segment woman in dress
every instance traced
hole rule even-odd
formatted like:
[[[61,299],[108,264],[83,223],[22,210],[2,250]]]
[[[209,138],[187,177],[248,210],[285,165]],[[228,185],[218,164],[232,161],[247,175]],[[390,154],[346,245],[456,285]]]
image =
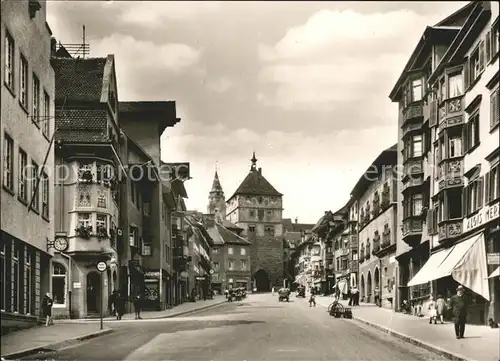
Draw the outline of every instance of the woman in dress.
[[[436,304],[437,317],[435,318],[439,318],[442,325],[443,323],[444,325],[444,313],[447,307],[446,304],[446,302],[443,296],[439,294],[437,297]]]
[[[430,297],[430,301],[428,305],[429,315],[430,319],[429,320],[429,324],[432,324],[433,321],[435,325],[436,324],[437,312],[437,305],[433,298],[432,294]]]
[[[45,322],[46,327],[47,327],[53,323],[52,320],[52,312],[53,300],[50,293],[48,292],[47,292],[43,299],[42,306],[42,310],[43,314],[46,319],[46,324]]]

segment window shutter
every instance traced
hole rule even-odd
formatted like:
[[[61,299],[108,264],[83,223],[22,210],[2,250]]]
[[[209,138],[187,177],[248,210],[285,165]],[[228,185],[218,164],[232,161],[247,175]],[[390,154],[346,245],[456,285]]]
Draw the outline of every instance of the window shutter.
[[[466,123],[463,127],[462,133],[463,147],[463,154],[465,154],[468,150],[469,145],[468,138],[469,129],[468,128],[470,123]]]
[[[467,196],[469,192],[469,188],[468,187],[464,187],[462,193],[462,213],[464,217],[467,215],[467,207],[468,209],[467,201],[468,197]]]
[[[485,46],[484,41],[481,41],[479,45],[479,64],[480,70],[483,70],[485,65],[485,58],[484,60],[485,54]]]
[[[500,112],[499,107],[500,107],[499,100],[499,90],[497,89],[496,91],[491,94],[490,99],[491,114],[490,115],[490,127],[492,128],[500,122],[500,118],[499,113]]]
[[[490,188],[490,182],[491,172],[487,172],[489,173],[486,173],[484,177],[485,177],[484,191],[485,197],[485,204],[487,204],[489,203],[491,199]]]
[[[482,208],[483,204],[484,190],[484,175],[477,180],[478,184],[477,191],[476,205],[477,203],[476,209],[478,209]]]
[[[427,225],[427,230],[429,234],[432,232],[432,224],[433,214],[434,210],[433,209],[429,209],[427,213],[427,217],[426,221]]]
[[[492,52],[491,45],[491,32],[488,32],[486,35],[486,61],[488,64],[491,59]]]
[[[465,62],[463,71],[464,73],[464,91],[467,91],[469,87],[469,85],[470,79],[469,81],[470,75],[470,60],[468,57]]]
[[[431,128],[437,125],[437,102],[438,101],[434,100],[430,103],[431,110],[430,108],[430,116],[429,127]]]

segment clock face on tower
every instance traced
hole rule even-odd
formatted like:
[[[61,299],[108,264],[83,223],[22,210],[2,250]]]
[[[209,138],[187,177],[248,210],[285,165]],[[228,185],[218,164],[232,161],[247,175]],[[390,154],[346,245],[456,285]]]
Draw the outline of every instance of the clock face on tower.
[[[68,247],[68,242],[67,238],[63,237],[59,237],[54,239],[54,248],[58,251],[62,252],[66,250]]]

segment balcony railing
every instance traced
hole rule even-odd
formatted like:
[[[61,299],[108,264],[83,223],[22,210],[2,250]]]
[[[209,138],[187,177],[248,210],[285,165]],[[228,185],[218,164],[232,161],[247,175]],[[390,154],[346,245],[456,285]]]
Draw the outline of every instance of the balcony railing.
[[[439,115],[439,133],[444,129],[462,124],[464,123],[464,114],[463,97],[461,96],[445,100],[440,106],[438,111]]]
[[[410,120],[420,118],[424,117],[423,116],[423,101],[419,101],[411,104],[405,109],[404,108],[403,115],[404,122],[403,124]]]
[[[453,239],[462,235],[463,231],[462,226],[463,228],[463,223],[462,219],[454,219],[452,220],[448,220],[442,221],[438,223],[439,231],[439,242],[444,242],[450,239]]]
[[[423,162],[421,158],[417,158],[413,159],[410,159],[405,162],[403,168],[403,181],[408,177],[412,176],[413,175],[417,175],[423,173]]]
[[[420,242],[423,231],[423,219],[419,216],[408,217],[403,220],[402,231],[402,237],[404,242],[413,247],[419,244]]]
[[[462,187],[464,183],[463,180],[463,168],[464,170],[463,158],[450,158],[452,159],[447,159],[441,162],[438,169],[439,191],[447,188],[456,187]]]

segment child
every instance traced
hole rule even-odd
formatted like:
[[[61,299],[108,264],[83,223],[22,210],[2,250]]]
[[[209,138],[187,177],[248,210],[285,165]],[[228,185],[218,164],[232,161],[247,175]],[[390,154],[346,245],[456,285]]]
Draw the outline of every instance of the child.
[[[430,301],[428,305],[429,315],[430,319],[429,320],[429,324],[432,324],[433,321],[435,325],[437,322],[437,316],[436,303],[434,300],[432,294],[430,297]]]

